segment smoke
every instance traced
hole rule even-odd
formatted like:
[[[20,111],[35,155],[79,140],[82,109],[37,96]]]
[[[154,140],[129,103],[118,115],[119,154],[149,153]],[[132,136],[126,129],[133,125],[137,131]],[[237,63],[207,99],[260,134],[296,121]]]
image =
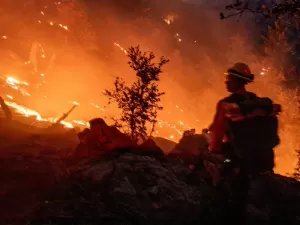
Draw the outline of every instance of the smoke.
[[[127,64],[127,58],[124,53],[114,42],[125,48],[138,45],[145,51],[153,51],[157,57],[164,56],[171,59],[161,76],[160,88],[167,93],[162,100],[163,110],[159,115],[158,136],[178,140],[185,129],[196,128],[198,132],[211,123],[217,101],[227,95],[223,84],[224,78],[223,72],[235,62],[241,61],[249,64],[254,72],[258,77],[258,84],[249,87],[254,90],[265,90],[259,94],[273,97],[281,103],[286,104],[273,90],[280,88],[278,80],[271,79],[272,74],[266,74],[261,78],[259,74],[265,65],[258,61],[253,51],[254,42],[251,38],[252,31],[249,26],[252,16],[247,16],[241,21],[219,19],[219,11],[227,1],[193,1],[193,5],[185,4],[180,1],[163,1],[153,0],[150,5],[142,9],[135,5],[117,4],[112,1],[88,1],[86,8],[75,12],[69,8],[68,13],[60,13],[65,16],[56,15],[52,20],[58,23],[68,25],[70,31],[67,35],[57,32],[47,35],[41,35],[33,40],[41,43],[49,57],[54,53],[56,57],[51,68],[45,74],[45,83],[41,88],[32,90],[32,97],[22,99],[22,103],[46,116],[59,116],[71,107],[70,101],[78,101],[81,105],[70,115],[70,119],[88,120],[92,117],[118,116],[118,111],[114,106],[106,108],[107,100],[101,92],[112,87],[116,76],[123,77],[129,84],[136,76]],[[291,138],[287,138],[282,141],[282,148],[277,151],[279,158],[277,166],[279,173],[292,172],[294,163],[293,152],[297,146],[296,139],[290,144]],[[38,33],[36,28],[29,28],[24,31],[28,37]],[[293,138],[297,135],[294,130],[290,128],[288,136]],[[33,75],[26,75],[30,84],[35,82]],[[71,20],[74,14],[83,20],[79,24],[78,20]],[[290,118],[289,113],[285,113],[284,119]],[[263,80],[273,81],[267,85]],[[18,14],[14,19],[21,19]],[[98,108],[92,107],[91,104],[99,106]],[[159,127],[168,127],[163,130]],[[19,71],[15,70],[19,74],[23,74]],[[33,44],[28,41],[28,45]]]

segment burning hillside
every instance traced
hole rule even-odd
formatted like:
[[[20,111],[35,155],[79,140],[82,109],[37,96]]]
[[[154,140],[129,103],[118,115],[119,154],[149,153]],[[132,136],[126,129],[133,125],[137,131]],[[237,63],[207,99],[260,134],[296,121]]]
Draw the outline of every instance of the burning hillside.
[[[259,92],[264,95],[269,95],[282,103],[284,107],[288,104],[285,93],[274,93],[278,88],[278,80],[272,80],[270,73],[264,70],[265,64],[255,62],[256,57],[250,54],[251,46],[246,38],[245,31],[242,24],[219,21],[214,11],[195,8],[183,3],[167,7],[146,7],[141,10],[137,7],[140,13],[128,11],[124,5],[103,4],[103,8],[97,9],[86,6],[80,1],[45,1],[27,1],[26,4],[13,5],[8,1],[2,1],[0,23],[3,28],[0,35],[0,50],[2,55],[0,80],[1,86],[0,94],[5,100],[6,104],[25,117],[31,117],[43,124],[56,122],[61,115],[67,112],[74,104],[78,106],[62,124],[69,128],[87,126],[87,121],[94,116],[106,118],[117,117],[119,112],[116,107],[107,107],[107,99],[101,94],[104,89],[110,88],[116,76],[120,76],[130,83],[134,75],[127,65],[126,49],[130,46],[139,44],[142,48],[170,58],[171,62],[162,76],[161,89],[167,93],[162,100],[164,109],[159,115],[156,136],[178,141],[184,131],[195,127],[198,131],[209,125],[215,110],[215,104],[224,94],[222,73],[228,65],[236,61],[248,61],[258,76],[258,83],[254,88],[264,90]],[[290,119],[281,146],[276,155],[284,158],[278,161],[278,170],[282,173],[291,172],[293,168],[292,153],[298,146],[296,128],[293,127],[294,122]],[[284,120],[294,116],[295,104],[283,116]]]

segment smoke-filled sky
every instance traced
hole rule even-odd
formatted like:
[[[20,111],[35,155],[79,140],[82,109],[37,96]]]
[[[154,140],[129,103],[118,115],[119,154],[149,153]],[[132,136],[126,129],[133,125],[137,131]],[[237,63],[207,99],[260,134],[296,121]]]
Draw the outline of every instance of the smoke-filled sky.
[[[152,0],[150,5],[143,10],[135,5],[129,5],[127,0],[119,0],[85,1],[86,5],[58,5],[62,9],[57,13],[53,13],[53,0],[42,0],[36,4],[28,3],[26,10],[17,10],[17,6],[9,2],[0,9],[2,13],[0,17],[1,33],[0,50],[4,56],[0,68],[4,76],[10,75],[29,84],[26,88],[31,95],[17,97],[16,90],[0,89],[0,95],[8,94],[14,97],[14,101],[37,111],[44,117],[58,117],[72,106],[71,102],[77,100],[80,104],[70,116],[68,120],[88,120],[93,117],[117,116],[118,112],[113,106],[106,108],[107,100],[102,93],[103,89],[111,88],[116,76],[120,76],[130,83],[136,77],[127,64],[128,59],[121,48],[139,45],[143,51],[153,51],[158,57],[164,56],[170,59],[170,63],[162,70],[160,88],[167,93],[162,100],[163,110],[159,115],[159,122],[156,135],[177,141],[185,129],[196,128],[198,132],[211,123],[217,101],[226,95],[223,72],[233,63],[240,61],[248,63],[257,77],[257,83],[251,86],[251,90],[260,90],[259,94],[272,97],[290,110],[283,115],[282,124],[291,123],[296,108],[288,100],[289,92],[282,93],[277,81],[268,74],[260,75],[265,65],[259,56],[254,54],[255,38],[255,26],[252,15],[245,15],[239,23],[236,19],[219,20],[219,12],[228,1],[195,1],[198,7],[178,1],[170,1]],[[277,170],[283,173],[292,172],[295,163],[294,150],[298,148],[298,128],[291,124],[285,127],[281,146],[277,151]],[[36,61],[37,71],[33,72],[32,63],[24,67],[24,61]],[[39,60],[41,54],[46,57]],[[5,7],[10,7],[8,12]]]

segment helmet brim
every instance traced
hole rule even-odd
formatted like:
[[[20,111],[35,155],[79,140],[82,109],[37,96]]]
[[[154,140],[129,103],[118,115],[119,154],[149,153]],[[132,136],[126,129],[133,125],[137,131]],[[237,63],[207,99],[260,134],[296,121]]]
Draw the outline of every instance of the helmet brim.
[[[254,74],[248,74],[246,75],[233,70],[231,70],[226,72],[223,74],[228,75],[232,75],[240,78],[245,80],[249,82],[253,82],[254,80]]]

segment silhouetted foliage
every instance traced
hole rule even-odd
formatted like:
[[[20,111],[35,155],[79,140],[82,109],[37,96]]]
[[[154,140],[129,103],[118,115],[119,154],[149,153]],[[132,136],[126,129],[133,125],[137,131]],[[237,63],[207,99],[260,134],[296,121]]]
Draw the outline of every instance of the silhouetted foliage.
[[[266,31],[262,33],[261,38],[263,40],[264,46],[263,44],[263,48],[265,55],[266,56],[270,56],[269,61],[273,63],[272,64],[277,70],[282,71],[287,66],[287,62],[286,57],[288,53],[292,51],[295,44],[296,43],[289,42],[288,37],[288,30],[286,22],[281,18],[279,18],[275,21],[273,26],[268,26],[267,30]],[[289,76],[289,75],[286,70],[285,75]]]
[[[116,125],[123,128],[124,132],[130,136],[135,141],[146,138],[148,132],[147,125],[151,124],[150,136],[154,130],[158,111],[164,109],[159,103],[161,99],[160,98],[164,93],[159,91],[157,82],[160,80],[159,76],[162,72],[161,67],[170,61],[162,57],[158,63],[154,63],[155,56],[153,52],[142,52],[138,46],[136,47],[130,47],[127,52],[130,60],[128,63],[132,69],[136,72],[137,80],[130,86],[126,85],[125,81],[121,78],[117,77],[114,83],[114,90],[105,90],[105,94],[109,99],[109,104],[115,102],[122,111],[120,119],[114,121]]]
[[[230,13],[226,16],[222,11],[220,14],[221,19],[225,19],[230,17],[237,16],[242,17],[245,12],[252,12],[256,19],[258,31],[262,34],[257,40],[257,50],[262,53],[263,56],[271,56],[269,59],[276,68],[278,70],[282,71],[285,77],[293,82],[294,80],[298,79],[300,72],[299,62],[300,48],[299,36],[300,20],[300,0],[293,0],[281,1],[284,3],[279,3],[261,0],[256,2],[248,0],[243,1],[237,0],[234,4],[226,5],[225,10]]]
[[[300,1],[298,0],[286,0],[284,3],[276,4],[272,7],[272,14],[276,16],[278,16],[282,15],[287,14],[290,16],[299,16],[300,14]]]
[[[284,15],[288,15],[291,18],[295,16],[300,16],[300,0],[287,0],[283,2],[285,3],[278,3],[272,4],[269,6],[262,1],[257,1],[257,4],[253,7],[248,6],[250,5],[250,1],[248,0],[244,1],[238,0],[236,0],[235,3],[231,4],[225,6],[225,10],[228,11],[235,11],[235,12],[225,16],[225,15],[222,11],[220,14],[220,18],[223,19],[238,15],[241,17],[245,11],[246,12],[259,13],[264,15],[266,17],[273,17],[276,19],[280,16]]]

